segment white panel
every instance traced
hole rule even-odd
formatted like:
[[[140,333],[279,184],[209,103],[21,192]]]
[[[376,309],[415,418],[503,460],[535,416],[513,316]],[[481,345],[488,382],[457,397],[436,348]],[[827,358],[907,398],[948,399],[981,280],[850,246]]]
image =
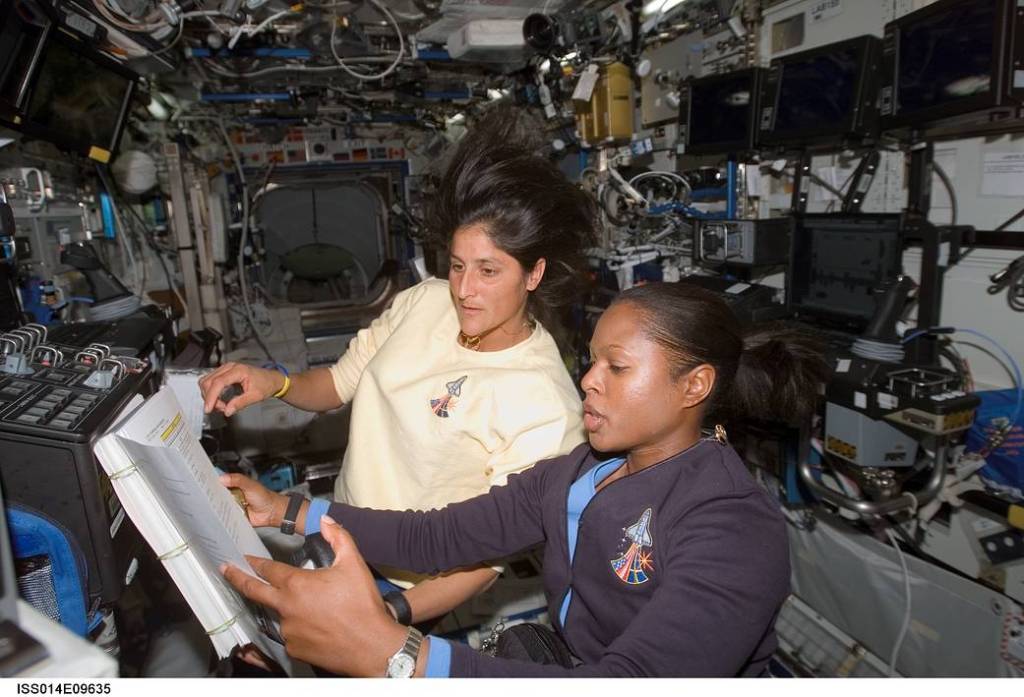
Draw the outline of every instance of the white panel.
[[[766,65],[772,58],[817,47],[866,34],[882,37],[885,22],[893,17],[893,0],[841,0],[838,12],[834,9],[811,15],[811,10],[818,10],[824,0],[795,0],[774,6],[764,13],[760,46],[762,60]],[[801,45],[782,51],[775,55],[771,54],[772,46],[772,28],[774,24],[801,13],[805,13],[804,40]],[[815,21],[816,16],[822,17]]]
[[[844,632],[853,637],[878,656],[888,658],[899,630],[905,604],[903,572],[893,548],[825,514],[818,514],[815,526],[803,531],[788,525],[793,576],[792,592]],[[912,621],[897,661],[897,672],[910,677],[970,676],[977,677],[1021,677],[1021,669],[1003,658],[1002,645],[1005,630],[1016,623],[1022,608],[1004,595],[916,557],[906,557],[910,574]]]
[[[678,106],[673,107],[668,97],[671,92],[678,94],[678,84],[681,79],[694,75],[701,75],[701,50],[704,44],[701,32],[690,33],[658,47],[644,52],[643,57],[651,62],[651,69],[648,75],[641,80],[641,116],[645,125],[661,121],[665,119],[677,120],[679,110]]]

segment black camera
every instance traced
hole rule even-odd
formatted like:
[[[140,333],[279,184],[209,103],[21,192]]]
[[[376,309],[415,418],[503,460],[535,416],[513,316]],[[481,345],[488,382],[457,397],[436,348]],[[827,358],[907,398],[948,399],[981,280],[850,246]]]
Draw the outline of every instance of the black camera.
[[[556,55],[563,55],[571,51],[578,51],[601,46],[605,42],[604,29],[598,11],[586,9],[578,9],[550,14],[535,13],[527,16],[523,23],[523,34],[525,42],[538,52]]]

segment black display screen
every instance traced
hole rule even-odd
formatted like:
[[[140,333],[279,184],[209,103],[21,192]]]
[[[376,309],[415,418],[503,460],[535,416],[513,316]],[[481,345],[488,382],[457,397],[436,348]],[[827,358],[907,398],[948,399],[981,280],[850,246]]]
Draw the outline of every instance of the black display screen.
[[[754,96],[753,78],[751,72],[742,72],[734,77],[694,82],[691,89],[690,146],[699,146],[721,143],[734,144],[738,148],[749,147],[751,110]]]
[[[949,104],[962,100],[991,94],[993,87],[994,24],[996,20],[996,3],[991,0],[974,0],[952,6],[945,11],[930,15],[900,27],[897,79],[897,98],[900,112],[911,112]]]
[[[119,131],[126,101],[134,83],[125,75],[109,68],[85,53],[76,51],[63,41],[51,41],[42,59],[27,109],[27,120],[36,128],[51,134],[64,144],[86,151],[92,146],[111,151]]]
[[[897,216],[880,216],[876,219],[818,220],[809,215],[796,229],[791,262],[792,284],[790,302],[793,310],[862,328],[867,325],[876,313],[877,289],[898,275],[901,262],[901,242]]]
[[[51,23],[49,18],[32,2],[24,0],[0,1],[0,102],[15,111],[20,108],[23,95],[27,87],[29,77]]]
[[[837,132],[846,131],[856,106],[858,82],[861,65],[861,52],[855,45],[846,48],[796,61],[783,63],[776,108],[775,133],[816,130],[834,126]]]

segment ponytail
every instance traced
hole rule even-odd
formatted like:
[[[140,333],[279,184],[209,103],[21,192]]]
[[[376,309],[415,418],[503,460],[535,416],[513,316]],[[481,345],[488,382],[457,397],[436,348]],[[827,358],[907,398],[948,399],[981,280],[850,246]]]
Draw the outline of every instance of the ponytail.
[[[743,346],[730,389],[720,400],[720,418],[744,417],[787,422],[799,422],[809,417],[815,408],[818,385],[827,378],[828,370],[822,354],[823,345],[806,333],[780,325],[751,326],[743,335]]]
[[[646,318],[644,332],[666,352],[674,379],[698,365],[707,364],[715,368],[715,383],[706,401],[705,418],[707,422],[750,418],[795,423],[808,417],[816,406],[818,384],[826,379],[828,371],[820,343],[805,333],[780,325],[761,325],[744,329],[728,304],[714,293],[684,281],[675,283],[654,283],[629,289],[620,294],[615,301],[633,304]]]

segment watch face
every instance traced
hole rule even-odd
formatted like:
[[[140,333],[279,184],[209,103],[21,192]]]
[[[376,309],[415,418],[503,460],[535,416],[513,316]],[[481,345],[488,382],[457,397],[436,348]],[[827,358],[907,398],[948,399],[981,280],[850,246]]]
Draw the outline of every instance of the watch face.
[[[396,678],[409,678],[414,674],[416,659],[405,653],[399,653],[389,659],[387,673],[389,677]]]

